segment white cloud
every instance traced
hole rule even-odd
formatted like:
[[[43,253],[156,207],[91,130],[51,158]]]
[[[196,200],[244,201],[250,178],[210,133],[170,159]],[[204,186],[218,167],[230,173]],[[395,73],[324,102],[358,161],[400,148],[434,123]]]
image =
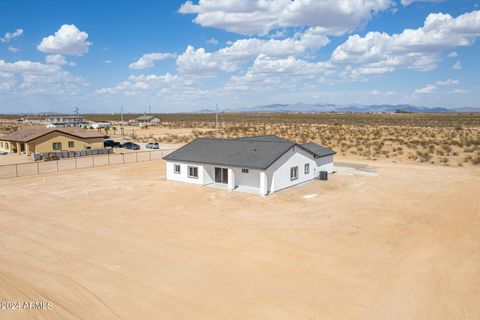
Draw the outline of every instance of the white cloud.
[[[459,80],[455,79],[448,79],[444,81],[440,81],[440,80],[436,82],[437,87],[438,86],[442,86],[457,85],[459,84]]]
[[[0,41],[4,43],[7,43],[16,38],[20,37],[23,33],[24,32],[23,29],[20,29],[20,28],[13,32],[12,33],[8,32],[3,36],[5,37],[0,38]]]
[[[15,83],[14,73],[5,72],[0,72],[0,92],[11,90],[14,87]]]
[[[45,62],[50,64],[65,65],[68,63],[65,58],[64,56],[57,54],[50,54],[45,57]]]
[[[154,61],[162,60],[171,58],[175,58],[176,56],[175,54],[167,53],[147,53],[149,54],[145,54],[135,62],[130,64],[129,67],[131,69],[145,69],[154,67]]]
[[[113,63],[112,62],[112,60],[105,60],[104,63],[109,64]]]
[[[342,1],[334,0],[278,0],[274,1],[256,0],[245,1],[241,0],[227,0],[223,1],[213,0],[200,0],[197,5],[191,1],[187,1],[180,7],[179,12],[185,14],[196,14],[194,22],[205,27],[214,27],[241,34],[251,35],[256,34],[265,34],[269,31],[279,28],[301,26],[319,27],[325,35],[338,35],[353,30],[369,21],[374,13],[388,9],[392,4],[392,0],[346,0]]]
[[[450,58],[453,58],[458,56],[458,53],[455,51],[451,52],[448,54],[449,59]]]
[[[427,86],[423,88],[417,89],[414,92],[414,94],[430,94],[434,93],[437,89],[437,87],[433,85],[429,84]]]
[[[214,38],[211,38],[206,41],[208,44],[216,45],[220,42],[218,40]]]
[[[42,39],[41,43],[37,47],[37,49],[43,52],[48,53],[53,53],[65,55],[75,55],[79,56],[84,54],[88,52],[91,43],[87,41],[88,35],[86,32],[80,31],[75,25],[71,25],[64,24],[60,28],[54,35],[51,35]]]
[[[452,69],[457,70],[463,69],[462,68],[462,66],[460,61],[457,61],[452,67]]]
[[[453,92],[454,93],[459,94],[466,93],[470,92],[468,90],[460,89],[454,89]]]
[[[243,64],[256,58],[262,53],[268,56],[279,57],[297,56],[311,50],[317,50],[321,47],[329,43],[329,39],[324,35],[319,32],[317,28],[311,28],[302,33],[297,33],[292,37],[281,40],[275,39],[271,39],[267,40],[255,38],[241,39],[231,43],[226,47],[214,52],[206,52],[204,48],[194,49],[192,46],[188,46],[185,52],[177,58],[177,64],[180,72],[187,73],[194,73],[215,72],[219,71],[232,72],[238,70]]]
[[[415,2],[430,2],[437,3],[447,1],[445,0],[401,0],[402,5],[407,6]]]
[[[376,96],[380,95],[380,92],[377,90],[372,90],[371,93],[372,96]]]
[[[7,49],[9,51],[13,53],[18,53],[16,52],[21,51],[19,49],[14,47],[11,45],[9,45]]]
[[[272,57],[261,54],[255,59],[253,64],[244,75],[233,75],[225,85],[224,89],[228,91],[274,91],[282,88],[287,89],[292,89],[298,87],[302,87],[306,82],[310,84],[317,81],[323,81],[324,77],[332,76],[335,72],[330,63],[326,62],[310,62],[296,58],[292,56],[286,58]]]
[[[377,69],[378,73],[392,71],[399,67],[405,67],[416,70],[425,71],[434,69],[441,58],[440,53],[455,47],[472,45],[474,41],[480,34],[480,11],[473,11],[454,18],[447,14],[430,14],[426,19],[423,27],[416,29],[405,29],[402,33],[390,35],[386,33],[376,32],[369,32],[363,37],[356,35],[350,36],[347,41],[336,48],[332,54],[331,60],[338,64],[361,64],[363,68],[370,68]]]
[[[10,81],[11,85],[8,89],[19,95],[32,95],[36,94],[49,95],[74,95],[79,93],[82,87],[86,85],[86,81],[82,78],[73,75],[57,64],[44,64],[37,62],[25,60],[21,60],[13,62],[7,62],[0,59],[0,73],[14,75]],[[19,85],[13,86],[17,81]]]

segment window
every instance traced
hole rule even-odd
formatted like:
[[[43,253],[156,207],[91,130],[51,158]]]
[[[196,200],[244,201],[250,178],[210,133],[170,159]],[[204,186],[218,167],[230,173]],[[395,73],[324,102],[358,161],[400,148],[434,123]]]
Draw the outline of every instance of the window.
[[[75,146],[74,141],[69,141],[68,143],[68,147],[71,148],[73,148]]]
[[[174,173],[176,174],[180,174],[181,172],[181,166],[179,164],[175,164],[174,167]]]
[[[5,142],[5,149],[7,149],[8,151],[9,147],[9,143],[7,142]]]
[[[242,173],[249,173],[249,170],[247,169],[242,169]]]
[[[0,142],[0,148],[4,148],[4,143],[2,142]]]
[[[61,142],[54,142],[53,145],[53,150],[60,150],[62,149],[62,145]]]
[[[193,178],[197,179],[198,177],[198,167],[189,166],[188,169],[188,176],[189,178]]]
[[[298,166],[290,168],[290,178],[292,181],[298,179]]]
[[[309,174],[310,165],[308,163],[304,165],[304,172],[305,174]]]

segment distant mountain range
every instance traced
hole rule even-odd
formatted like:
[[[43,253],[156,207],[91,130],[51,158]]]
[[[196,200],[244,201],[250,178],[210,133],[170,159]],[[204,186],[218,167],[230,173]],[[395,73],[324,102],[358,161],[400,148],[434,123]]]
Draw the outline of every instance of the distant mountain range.
[[[258,106],[240,108],[220,109],[221,112],[263,112],[267,113],[272,112],[363,112],[395,112],[399,110],[406,112],[436,113],[451,112],[480,112],[480,108],[469,108],[471,107],[453,109],[440,107],[432,107],[415,106],[406,104],[394,105],[383,104],[379,105],[365,105],[357,104],[347,105],[325,104],[321,103],[315,104],[295,103],[293,104],[274,104]],[[207,113],[215,112],[215,109],[206,109],[199,111]]]

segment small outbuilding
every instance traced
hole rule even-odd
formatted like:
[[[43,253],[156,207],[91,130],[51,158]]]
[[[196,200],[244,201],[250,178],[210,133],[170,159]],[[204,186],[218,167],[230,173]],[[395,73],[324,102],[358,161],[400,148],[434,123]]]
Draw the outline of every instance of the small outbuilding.
[[[332,173],[334,168],[333,161],[335,151],[312,142],[303,144],[299,144],[276,136],[257,136],[251,137],[231,139],[201,138],[196,139],[175,151],[164,157],[166,161],[166,177],[170,180],[205,185],[216,184],[225,186],[230,190],[236,189],[257,192],[262,195],[266,195],[302,183],[318,178],[321,171]]]
[[[136,118],[135,121],[141,124],[157,124],[161,122],[160,120],[161,119],[157,117],[152,115],[145,115]]]
[[[79,151],[89,149],[98,149],[103,148],[103,135],[97,132],[86,131],[82,129],[74,127],[61,127],[57,128],[35,127],[26,127],[14,132],[0,137],[0,152],[19,153],[27,154],[60,151]]]

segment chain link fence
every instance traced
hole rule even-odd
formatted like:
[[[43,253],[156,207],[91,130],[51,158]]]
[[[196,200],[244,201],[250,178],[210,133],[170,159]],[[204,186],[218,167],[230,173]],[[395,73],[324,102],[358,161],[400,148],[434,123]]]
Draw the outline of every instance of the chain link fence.
[[[0,179],[7,178],[36,175],[57,172],[79,169],[125,164],[156,160],[161,160],[162,158],[177,149],[163,149],[159,150],[119,153],[115,153],[100,155],[84,157],[67,158],[58,160],[48,161],[41,161],[4,165],[0,165]]]

